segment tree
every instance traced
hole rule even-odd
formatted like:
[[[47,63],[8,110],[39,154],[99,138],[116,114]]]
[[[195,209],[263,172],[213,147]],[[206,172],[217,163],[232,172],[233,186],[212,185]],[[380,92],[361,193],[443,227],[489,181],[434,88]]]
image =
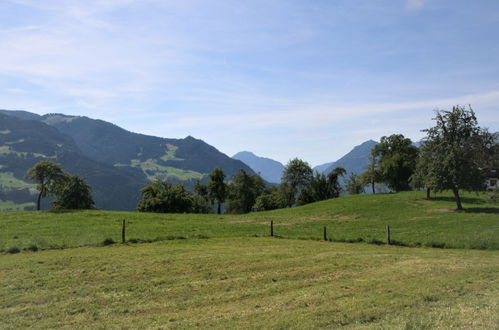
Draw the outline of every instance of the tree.
[[[211,209],[204,200],[204,199],[185,189],[182,184],[173,185],[165,181],[158,180],[148,185],[141,190],[142,198],[139,202],[138,206],[138,210],[142,212],[173,213],[208,213]]]
[[[55,190],[56,198],[52,202],[52,207],[55,209],[93,209],[95,204],[91,195],[91,187],[86,183],[84,179],[78,176],[69,174],[65,174],[63,179],[59,181]]]
[[[436,126],[422,131],[426,132],[425,142],[421,149],[422,157],[426,160],[424,165],[428,168],[422,171],[425,184],[437,192],[449,189],[453,192],[458,210],[463,210],[460,196],[460,190],[479,191],[484,188],[484,174],[481,168],[489,162],[497,145],[495,141],[496,135],[489,133],[487,129],[479,128],[475,114],[470,106],[468,110],[463,107],[455,106],[452,111],[436,110]]]
[[[390,136],[383,136],[380,143],[373,149],[372,154],[379,162],[379,168],[382,180],[389,188],[398,192],[406,190],[410,190],[409,179],[415,170],[416,164],[416,160],[418,153],[418,149],[412,145],[412,141],[401,134],[395,134]]]
[[[221,214],[221,204],[224,203],[227,195],[227,186],[225,182],[224,183],[225,175],[221,168],[216,168],[213,172],[209,174],[210,180],[208,184],[209,192],[210,197],[212,201],[216,201],[218,205],[217,210],[217,214]]]
[[[340,167],[337,167],[327,175],[319,173],[316,173],[312,178],[309,184],[306,188],[302,190],[298,198],[297,205],[304,205],[310,203],[328,199],[335,198],[339,197],[341,190],[341,186],[339,182],[339,178],[345,174],[346,170]]]
[[[54,163],[50,161],[40,161],[27,171],[27,178],[36,182],[37,184],[37,188],[39,192],[37,200],[37,210],[40,210],[41,206],[41,198],[48,196],[54,193],[57,185],[64,177],[64,173],[59,164]]]
[[[424,148],[421,148],[421,151],[418,156],[415,170],[409,181],[412,188],[417,189],[426,188],[426,199],[429,200],[430,198],[430,193],[432,189],[432,183],[430,179],[429,172],[429,164],[432,160],[429,152],[424,152]]]
[[[209,201],[209,192],[208,185],[204,184],[203,184],[198,180],[197,180],[194,187],[195,192],[207,202]]]
[[[265,211],[277,209],[286,207],[287,205],[286,201],[283,197],[281,193],[280,188],[273,186],[275,187],[270,187],[265,190],[264,193],[260,194],[256,199],[254,207],[257,211]]]
[[[380,171],[377,167],[378,166],[378,162],[375,156],[371,153],[369,157],[369,163],[368,163],[366,171],[360,174],[359,179],[360,183],[364,186],[367,185],[371,185],[373,195],[374,194],[376,193],[375,188],[375,183],[377,182],[381,182],[382,180],[381,172]]]
[[[296,197],[304,188],[308,187],[313,177],[313,171],[308,163],[297,158],[295,158],[288,162],[284,170],[281,180],[281,182],[287,184],[291,189],[293,197],[293,204]]]
[[[256,201],[256,198],[264,192],[265,188],[265,182],[260,176],[247,174],[244,170],[240,170],[234,177],[232,181],[228,185],[228,194],[226,211],[229,213],[247,213],[251,211]]]
[[[353,195],[359,194],[363,192],[363,185],[358,177],[355,173],[351,172],[345,183],[348,194]]]

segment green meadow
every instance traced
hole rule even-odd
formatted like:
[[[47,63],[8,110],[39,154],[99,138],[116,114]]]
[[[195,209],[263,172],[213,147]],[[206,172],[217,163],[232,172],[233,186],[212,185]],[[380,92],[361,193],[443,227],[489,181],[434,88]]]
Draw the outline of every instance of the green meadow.
[[[217,328],[313,328],[398,329],[455,328],[491,329],[499,327],[499,251],[491,251],[414,248],[267,238],[218,238],[165,241],[145,244],[132,244],[20,253],[0,256],[0,328]]]
[[[400,329],[457,328],[490,329],[499,328],[499,205],[488,203],[488,195],[464,195],[465,212],[455,212],[453,200],[446,194],[438,195],[428,202],[421,191],[398,194],[363,195],[339,198],[295,208],[242,215],[155,214],[132,212],[87,211],[77,212],[0,212],[0,328],[228,328],[311,328]],[[385,245],[387,223],[391,228],[393,245]],[[121,244],[122,220],[126,221],[126,244]],[[275,237],[270,237],[270,220],[274,223]],[[327,241],[323,240],[323,227],[327,227]]]
[[[154,214],[133,212],[85,211],[61,213],[49,212],[2,212],[0,223],[0,252],[15,248],[21,250],[29,248],[48,249],[101,245],[106,239],[121,243],[122,220],[126,220],[126,239],[135,242],[198,238],[259,237],[270,236],[270,221],[274,222],[274,233],[277,237],[301,239],[323,240],[323,227],[326,227],[328,240],[342,242],[364,242],[378,244],[386,242],[386,225],[390,226],[392,243],[402,246],[479,249],[499,250],[499,204],[489,204],[487,195],[466,194],[463,199],[465,211],[456,213],[454,203],[448,194],[438,195],[429,201],[425,200],[423,192],[408,192],[395,194],[361,195],[337,198],[300,207],[241,215]]]

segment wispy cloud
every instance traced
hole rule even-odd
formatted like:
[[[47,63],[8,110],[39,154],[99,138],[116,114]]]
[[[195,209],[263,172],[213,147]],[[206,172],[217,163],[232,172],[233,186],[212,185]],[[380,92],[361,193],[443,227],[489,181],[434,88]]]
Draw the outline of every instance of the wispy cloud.
[[[0,48],[7,51],[0,52],[0,108],[22,108],[37,112],[68,112],[110,120],[135,131],[164,136],[185,136],[189,134],[205,139],[228,153],[243,148],[285,159],[303,152],[303,157],[317,163],[321,153],[335,140],[336,150],[325,161],[365,138],[374,138],[398,127],[410,134],[416,135],[407,118],[422,125],[430,120],[432,109],[470,103],[478,109],[482,118],[497,126],[499,71],[497,21],[486,15],[499,11],[499,5],[480,6],[471,2],[413,0],[365,2],[362,6],[348,0],[329,2],[255,0],[250,2],[190,0],[5,0],[0,15]],[[438,5],[440,9],[453,5],[453,11],[437,20],[431,11]],[[2,15],[20,17],[15,20],[2,19]],[[417,16],[400,9],[405,5],[408,11],[418,11]],[[470,18],[463,22],[462,15]]]
[[[406,0],[406,8],[412,11],[418,11],[422,9],[428,0]]]

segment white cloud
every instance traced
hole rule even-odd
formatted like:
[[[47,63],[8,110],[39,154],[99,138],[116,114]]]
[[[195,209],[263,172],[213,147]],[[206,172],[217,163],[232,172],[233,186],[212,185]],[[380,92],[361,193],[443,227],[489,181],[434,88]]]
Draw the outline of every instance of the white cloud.
[[[421,10],[427,1],[428,0],[406,0],[406,8],[409,10],[413,11],[417,11]]]

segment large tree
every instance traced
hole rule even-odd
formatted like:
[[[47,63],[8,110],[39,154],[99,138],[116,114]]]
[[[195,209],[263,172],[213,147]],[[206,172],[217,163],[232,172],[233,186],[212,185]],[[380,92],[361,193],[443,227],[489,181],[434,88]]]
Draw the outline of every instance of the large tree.
[[[225,178],[225,174],[221,168],[216,168],[213,172],[209,174],[210,180],[208,184],[209,192],[210,197],[212,200],[217,202],[217,213],[221,215],[221,204],[225,202],[227,195],[227,186],[225,182],[224,183]]]
[[[233,178],[233,179],[228,185],[228,195],[226,209],[226,213],[246,213],[250,212],[255,204],[257,197],[263,193],[265,189],[265,182],[260,176],[247,174],[245,170],[240,170]]]
[[[383,136],[379,144],[373,149],[372,154],[379,162],[379,168],[382,180],[389,188],[395,191],[399,191],[410,190],[409,180],[415,169],[418,152],[417,147],[413,146],[411,140],[400,134],[395,134],[390,136]]]
[[[184,188],[182,184],[173,185],[165,181],[158,180],[141,189],[142,198],[139,202],[137,209],[142,212],[171,213],[208,213],[212,210],[203,198]]]
[[[40,161],[27,171],[27,178],[36,182],[37,184],[37,188],[39,192],[37,200],[37,210],[40,210],[41,206],[41,198],[55,193],[56,188],[58,184],[62,181],[64,177],[64,173],[59,164],[49,161]]]
[[[346,174],[346,169],[339,167],[337,167],[327,175],[319,173],[315,174],[310,181],[309,185],[304,189],[303,188],[298,198],[298,204],[301,205],[333,198],[339,197],[341,190],[341,186],[339,182],[340,177]]]
[[[450,189],[454,194],[458,210],[463,210],[460,195],[460,190],[477,191],[484,189],[484,174],[481,168],[489,162],[496,147],[495,136],[479,126],[474,111],[460,106],[454,106],[452,111],[436,110],[435,126],[425,130],[426,134],[425,142],[421,149],[423,162],[419,164],[426,167],[420,171],[424,174],[424,183],[433,190],[437,192]]]
[[[308,187],[313,177],[313,172],[311,166],[306,162],[300,159],[296,158],[289,161],[285,168],[281,179],[281,183],[288,185],[291,189],[293,198],[292,205],[297,195],[299,195],[304,188]]]
[[[93,209],[95,204],[92,198],[91,191],[91,187],[87,184],[83,178],[75,175],[66,174],[63,179],[59,182],[55,191],[56,198],[52,202],[52,207],[55,209]]]

